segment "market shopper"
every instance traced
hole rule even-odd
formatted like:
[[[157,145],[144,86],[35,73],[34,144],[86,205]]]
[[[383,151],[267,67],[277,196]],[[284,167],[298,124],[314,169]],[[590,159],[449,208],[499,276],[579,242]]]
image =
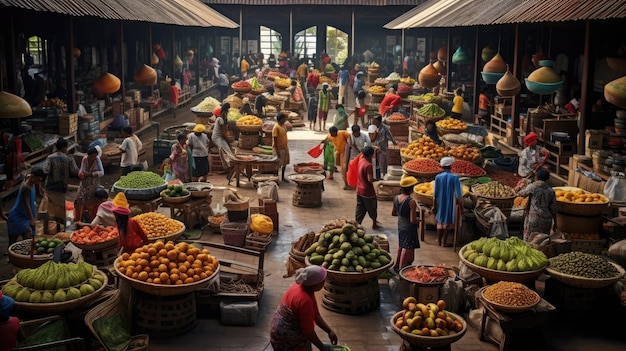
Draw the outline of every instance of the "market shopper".
[[[190,133],[187,141],[187,145],[191,151],[193,159],[192,181],[197,182],[208,178],[209,170],[209,164],[208,160],[209,150],[209,139],[206,133],[205,134],[206,128],[203,124],[196,124],[193,129],[193,133]],[[215,128],[217,128],[216,124]]]
[[[343,104],[344,99],[346,98],[347,92],[347,88],[350,77],[348,69],[346,68],[344,63],[339,71],[338,76],[339,91],[338,94],[338,104]]]
[[[124,139],[122,143],[119,147],[120,152],[122,153],[121,157],[120,166],[122,175],[126,175],[134,169],[136,169],[139,164],[138,157],[140,151],[143,146],[141,141],[133,132],[132,127],[127,126],[122,129],[121,135]]]
[[[517,196],[528,197],[528,201],[527,206],[524,211],[524,224],[523,237],[526,242],[532,233],[539,233],[550,234],[551,229],[557,231],[556,208],[556,198],[555,191],[547,182],[549,178],[549,171],[542,166],[535,171],[535,181],[517,193]]]
[[[318,111],[319,131],[326,131],[326,122],[328,114],[330,103],[332,93],[329,90],[329,84],[325,82],[326,83],[322,83],[322,88],[318,95]]]
[[[229,155],[233,154],[228,141],[226,138],[228,134],[226,120],[227,122],[227,117],[230,107],[230,103],[224,103],[220,108],[213,112],[216,117],[217,115],[213,128],[211,139],[212,143],[218,147],[222,151]]]
[[[451,117],[457,119],[461,120],[462,119],[464,100],[463,95],[463,91],[460,87],[455,90],[455,95],[453,99],[453,105],[451,111]]]
[[[347,182],[347,161],[345,157],[345,153],[347,144],[350,137],[350,133],[344,130],[338,130],[338,128],[334,126],[329,128],[329,135],[321,143],[331,142],[334,148],[335,164],[336,166],[340,167],[340,169],[344,183],[344,189],[346,190],[350,188]],[[331,166],[330,168],[330,174],[329,179],[332,179],[334,170]]]
[[[275,155],[278,156],[279,162],[279,167],[281,171],[281,177],[282,181],[285,181],[285,172],[286,166],[290,163],[290,159],[287,135],[287,131],[285,127],[285,123],[287,120],[287,115],[281,111],[276,117],[277,122],[274,126],[272,132],[272,136],[273,142],[272,144]]]
[[[337,128],[339,129],[337,130],[347,130],[349,125],[348,116],[343,105],[341,104],[337,104],[335,108],[336,110],[336,114],[333,120],[333,126]]]
[[[443,172],[438,174],[435,179],[433,198],[434,198],[433,211],[436,215],[437,229],[437,233],[438,237],[437,244],[441,246],[449,246],[447,240],[450,230],[453,230],[456,223],[456,213],[462,205],[462,187],[458,175],[451,172],[451,166],[454,161],[454,157],[445,157],[441,159],[440,164],[443,168]]]
[[[18,341],[25,340],[25,334],[21,327],[19,319],[16,317],[10,316],[15,303],[14,299],[5,295],[0,290],[0,351],[16,349]]]
[[[397,145],[397,142],[393,136],[388,126],[382,123],[382,116],[378,114],[373,117],[373,124],[376,128],[376,130],[371,138],[372,142],[373,142],[376,149],[376,159],[380,168],[380,177],[376,178],[381,178],[387,173],[388,159],[388,150],[389,142],[391,142],[395,145]]]
[[[296,270],[295,283],[291,285],[282,297],[272,319],[270,337],[270,343],[275,351],[303,351],[312,350],[312,345],[323,351],[331,351],[331,345],[322,342],[315,331],[316,325],[326,332],[332,345],[336,345],[338,341],[337,336],[320,314],[317,303],[315,293],[323,288],[327,275],[326,268],[314,265]]]
[[[315,89],[313,87],[309,87],[309,91],[308,92],[309,98],[307,102],[308,109],[307,112],[307,118],[309,122],[309,127],[311,131],[315,130],[315,125],[317,120],[318,112],[318,99],[315,93]]]
[[[68,183],[70,175],[78,175],[79,169],[73,157],[67,154],[68,141],[60,137],[56,142],[56,152],[47,157],[42,170],[47,174],[44,184],[44,197],[41,206],[42,211],[47,213],[49,217],[58,223],[65,225],[66,221],[66,214],[65,205]]]
[[[190,181],[190,169],[189,154],[191,150],[189,149],[187,144],[188,140],[188,136],[184,133],[180,133],[177,137],[177,142],[173,146],[172,144],[170,157],[172,170],[176,177],[178,179],[185,183]],[[202,133],[206,139],[205,145],[207,145],[207,158],[208,156],[208,138],[205,133]],[[208,175],[208,157],[206,167]],[[193,158],[193,154],[191,151],[191,155]],[[195,166],[195,159],[194,164]]]
[[[373,183],[374,181],[374,171],[372,163],[372,158],[375,151],[373,147],[367,146],[363,148],[362,153],[363,157],[359,160],[358,167],[358,175],[356,187],[356,195],[357,193],[355,219],[360,225],[367,213],[373,222],[372,229],[378,229],[382,227],[377,220],[377,201],[376,194]]]
[[[87,221],[91,221],[96,212],[98,203],[94,196],[95,191],[100,188],[100,180],[104,175],[104,169],[100,157],[100,153],[96,147],[92,147],[87,150],[87,155],[82,158],[78,176],[80,180],[75,202],[76,206],[76,212],[75,220],[83,221],[85,216]]]
[[[381,102],[379,106],[379,112],[381,116],[387,116],[391,114],[402,102],[402,98],[397,94],[393,88],[390,88],[390,91],[386,93]]]
[[[7,230],[9,238],[9,246],[16,242],[20,235],[24,240],[31,239],[35,229],[37,212],[36,207],[36,203],[37,187],[41,182],[45,174],[42,168],[34,167],[22,183],[18,191],[15,202],[8,214],[7,219]]]
[[[126,252],[131,252],[137,248],[149,243],[149,241],[146,234],[137,221],[129,217],[130,215],[130,209],[129,204],[124,193],[119,192],[112,201],[113,205],[113,212],[115,216],[117,229],[119,233],[118,246],[119,255]]]
[[[76,222],[77,227],[82,227],[87,225],[93,228],[98,225],[101,225],[105,227],[109,226],[113,226],[116,224],[115,217],[113,211],[113,202],[108,200],[108,193],[102,188],[95,190],[93,197],[94,196],[98,204],[96,213],[93,219],[90,223],[80,222]]]
[[[479,96],[478,111],[482,123],[488,123],[489,121],[490,109],[491,103],[489,98],[487,95],[487,88],[485,87],[484,86]]]
[[[549,155],[548,151],[537,145],[538,135],[533,132],[529,132],[524,138],[524,148],[519,155],[519,159],[518,174],[523,178],[530,178],[538,168],[544,165]]]
[[[228,76],[223,68],[219,68],[218,81],[218,89],[220,93],[220,100],[222,101],[227,98],[228,94],[229,86],[229,80]]]
[[[394,269],[397,273],[404,268],[411,265],[414,259],[415,249],[420,248],[417,230],[418,230],[417,205],[416,201],[411,196],[414,187],[418,182],[416,178],[411,176],[405,176],[400,182],[401,190],[400,194],[396,195],[393,203],[392,216],[398,216],[397,226],[398,230],[398,245],[395,262]]]

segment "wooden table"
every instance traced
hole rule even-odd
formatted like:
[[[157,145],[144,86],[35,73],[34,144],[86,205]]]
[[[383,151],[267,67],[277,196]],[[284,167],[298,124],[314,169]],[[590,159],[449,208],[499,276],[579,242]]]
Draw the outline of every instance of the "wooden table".
[[[486,340],[499,345],[499,350],[504,351],[509,347],[508,342],[512,333],[518,332],[540,326],[546,321],[550,313],[556,309],[552,304],[542,298],[537,306],[525,312],[517,314],[508,314],[497,311],[481,297],[483,288],[476,293],[477,306],[484,308],[479,334],[480,340]],[[502,340],[498,340],[489,334],[486,329],[487,317],[499,325],[502,330],[503,334]]]
[[[229,186],[233,176],[236,180],[236,187],[240,187],[240,178],[243,174],[250,181],[253,174],[253,168],[263,168],[269,166],[277,166],[279,160],[277,156],[270,156],[268,157],[258,157],[253,160],[240,160],[235,157],[231,157],[230,161],[232,168],[231,174],[229,175],[228,182]]]
[[[184,223],[187,229],[192,229],[197,224],[202,224],[202,219],[203,217],[202,212],[207,210],[207,220],[212,211],[210,207],[212,196],[201,198],[192,198],[187,202],[178,204],[168,203],[167,205],[170,209],[170,217],[173,219],[178,219]]]
[[[157,199],[151,200],[128,200],[128,201],[130,207],[134,206],[138,206],[140,208],[143,213],[148,212],[155,212],[162,203],[162,199],[163,198],[159,197]]]

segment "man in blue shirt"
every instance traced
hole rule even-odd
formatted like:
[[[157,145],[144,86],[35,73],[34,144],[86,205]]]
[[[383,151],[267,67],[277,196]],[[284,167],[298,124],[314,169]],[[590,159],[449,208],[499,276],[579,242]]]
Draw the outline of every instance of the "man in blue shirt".
[[[441,246],[450,246],[446,244],[450,229],[454,229],[456,218],[456,211],[460,206],[462,199],[462,189],[459,177],[455,174],[451,173],[451,166],[454,161],[454,157],[445,157],[441,159],[440,163],[444,170],[435,177],[433,210],[436,214],[438,239],[437,244]]]
[[[345,65],[346,64],[342,65],[338,75],[339,90],[338,95],[338,104],[343,104],[343,100],[346,96],[346,88],[348,84],[349,80],[350,77],[349,72],[345,66]]]

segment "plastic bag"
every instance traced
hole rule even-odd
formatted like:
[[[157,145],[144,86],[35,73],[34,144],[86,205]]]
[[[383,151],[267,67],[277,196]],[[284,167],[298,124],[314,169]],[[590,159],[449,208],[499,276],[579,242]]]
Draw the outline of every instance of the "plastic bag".
[[[506,217],[498,207],[494,207],[485,213],[485,217],[489,219],[489,223],[493,223],[492,224],[490,232],[489,237],[496,237],[503,240],[509,237],[508,232],[507,220]]]
[[[361,152],[357,157],[350,161],[348,166],[346,180],[349,186],[352,187],[356,187],[358,179],[358,166],[359,160],[363,158],[363,154]]]
[[[161,177],[168,183],[171,181],[176,179],[176,176],[169,166],[164,166],[164,175]]]
[[[462,281],[449,278],[443,285],[441,289],[441,298],[446,302],[447,310],[455,313],[459,313],[464,306],[465,296],[465,292],[463,288],[463,283]]]
[[[621,203],[626,202],[626,178],[624,173],[619,172],[617,173],[612,173],[611,177],[607,181],[603,190],[604,195],[608,197],[611,202],[616,202]]]

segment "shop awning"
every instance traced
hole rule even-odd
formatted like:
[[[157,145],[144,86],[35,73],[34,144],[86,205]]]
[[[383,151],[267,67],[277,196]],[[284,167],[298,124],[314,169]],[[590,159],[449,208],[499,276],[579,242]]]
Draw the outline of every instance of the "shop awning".
[[[514,23],[553,22],[587,20],[598,20],[614,18],[626,18],[626,2],[622,0],[544,0],[540,1],[528,0],[429,0],[395,19],[384,26],[389,29],[428,28],[438,27],[443,28]]]
[[[48,12],[77,17],[95,17],[110,20],[116,20],[135,21],[166,24],[184,26],[237,28],[238,24],[198,0],[109,0],[105,1],[99,0],[0,0],[0,6],[39,12]]]
[[[425,0],[203,0],[206,2],[211,4],[230,5],[239,5],[262,6],[268,5],[277,6],[308,5],[306,6],[317,5],[350,6],[409,6],[418,4]]]

